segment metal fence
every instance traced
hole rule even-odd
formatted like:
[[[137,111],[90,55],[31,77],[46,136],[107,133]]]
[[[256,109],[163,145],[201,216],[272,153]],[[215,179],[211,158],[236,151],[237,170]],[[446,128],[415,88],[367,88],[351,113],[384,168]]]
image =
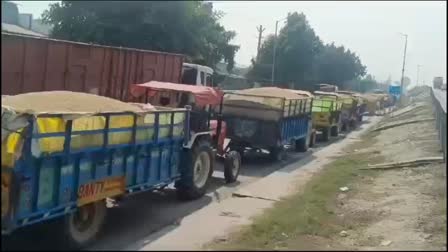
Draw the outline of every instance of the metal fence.
[[[438,135],[440,140],[441,146],[445,160],[446,162],[446,148],[447,132],[446,123],[447,119],[446,108],[446,91],[442,90],[435,89],[431,89],[431,94],[433,105],[433,109],[435,114],[436,120],[436,126],[438,131]]]

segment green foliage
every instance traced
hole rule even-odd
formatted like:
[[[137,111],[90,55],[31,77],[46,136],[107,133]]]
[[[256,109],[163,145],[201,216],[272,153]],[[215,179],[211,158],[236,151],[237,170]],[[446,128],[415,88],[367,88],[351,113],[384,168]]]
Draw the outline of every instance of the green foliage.
[[[288,14],[285,26],[280,30],[277,41],[275,72],[275,78],[274,82],[278,85],[293,83],[295,88],[311,90],[314,83],[325,83],[334,84],[340,86],[344,82],[364,75],[366,68],[362,64],[358,56],[349,50],[347,50],[342,46],[338,47],[333,44],[324,45],[307,21],[306,16],[302,13],[295,12]],[[271,34],[264,42],[261,47],[258,59],[252,61],[252,65],[247,77],[254,80],[261,80],[268,85],[271,84],[273,52],[275,37]]]
[[[383,84],[378,82],[372,75],[368,74],[365,77],[361,78],[359,77],[354,79],[347,82],[345,82],[344,88],[347,89],[363,93],[385,86],[389,86],[387,84]]]
[[[319,82],[337,85],[341,85],[345,81],[353,79],[364,75],[366,68],[362,64],[359,58],[353,53],[349,50],[345,50],[344,46],[337,47],[333,43],[325,46],[317,58],[317,74]]]
[[[213,11],[212,3],[197,1],[63,1],[52,5],[42,15],[43,21],[54,26],[51,36],[55,38],[91,43],[96,43],[104,45],[129,47],[186,54],[188,56],[187,60],[195,63],[213,66],[218,62],[223,60],[228,63],[228,69],[233,68],[235,54],[239,47],[229,43],[237,34],[233,31],[227,31],[219,22],[222,12]]]

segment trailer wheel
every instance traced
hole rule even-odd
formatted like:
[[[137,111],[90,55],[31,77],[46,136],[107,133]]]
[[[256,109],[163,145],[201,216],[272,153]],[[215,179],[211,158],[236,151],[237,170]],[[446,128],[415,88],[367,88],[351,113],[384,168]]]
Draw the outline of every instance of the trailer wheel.
[[[316,141],[316,133],[314,130],[311,134],[310,139],[309,147],[313,147],[315,145]]]
[[[280,161],[284,159],[285,157],[285,152],[283,146],[279,146],[281,147],[271,147],[269,150],[270,153],[269,153],[271,160],[276,161]]]
[[[90,244],[94,241],[101,230],[106,218],[106,213],[107,209],[104,201],[99,201],[82,206],[76,212],[72,213],[65,217],[64,229],[62,233],[65,244],[72,248],[81,248],[86,246]]]
[[[337,126],[332,126],[330,132],[332,137],[337,137],[339,134],[339,127]]]
[[[362,122],[363,116],[364,115],[360,115],[357,117],[358,121],[358,122]]]
[[[347,122],[343,123],[342,124],[341,131],[346,132],[344,131],[348,131],[348,127]],[[333,137],[333,133],[332,131],[332,135]]]
[[[322,134],[322,138],[324,142],[330,141],[329,140],[330,132],[330,128],[328,127],[324,128],[323,127]]]
[[[210,141],[204,140],[200,140],[194,147],[191,153],[192,157],[191,162],[188,167],[189,171],[189,176],[176,183],[177,194],[180,200],[193,200],[202,197],[205,193],[209,183],[211,176],[213,172],[214,156],[213,151],[211,147]]]
[[[295,140],[295,150],[301,152],[306,152],[308,150],[309,144],[309,140],[311,136],[306,135],[308,136],[305,137],[297,140]]]
[[[235,151],[230,151],[226,157],[224,163],[224,174],[226,183],[232,183],[236,181],[239,175],[240,170],[241,166],[241,156],[239,152]]]
[[[351,119],[349,125],[351,129],[356,129],[358,125],[357,124],[357,120],[355,119]]]

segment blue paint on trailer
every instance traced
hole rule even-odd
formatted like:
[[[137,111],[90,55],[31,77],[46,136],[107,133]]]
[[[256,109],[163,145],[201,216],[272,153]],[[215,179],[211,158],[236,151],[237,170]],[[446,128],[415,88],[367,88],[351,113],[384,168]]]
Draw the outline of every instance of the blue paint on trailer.
[[[104,129],[98,130],[72,131],[72,120],[67,120],[65,132],[55,133],[37,133],[37,122],[35,118],[29,120],[29,125],[25,128],[23,149],[21,155],[12,168],[2,168],[2,174],[9,174],[12,179],[10,186],[8,211],[4,216],[2,208],[2,234],[7,234],[18,228],[49,220],[76,211],[79,203],[79,188],[84,185],[116,177],[125,177],[124,194],[129,194],[156,189],[182,179],[182,160],[188,156],[183,146],[189,139],[189,121],[189,110],[180,109],[176,110],[150,112],[156,117],[151,126],[137,126],[135,113],[102,113],[97,115],[104,117],[106,122]],[[36,156],[32,154],[32,146],[40,140],[49,138],[64,138],[64,148],[60,151]],[[73,149],[70,144],[75,137],[93,134],[102,136],[102,146]],[[135,117],[132,127],[122,128],[109,128],[111,116],[126,115]],[[128,143],[113,144],[109,143],[111,134],[127,133],[132,135]],[[163,125],[159,123],[160,116],[171,116],[169,124]],[[136,135],[150,132],[153,136],[148,139],[138,140]],[[182,123],[174,124],[174,116],[180,113],[185,118]],[[38,118],[60,117],[63,115],[40,115]]]

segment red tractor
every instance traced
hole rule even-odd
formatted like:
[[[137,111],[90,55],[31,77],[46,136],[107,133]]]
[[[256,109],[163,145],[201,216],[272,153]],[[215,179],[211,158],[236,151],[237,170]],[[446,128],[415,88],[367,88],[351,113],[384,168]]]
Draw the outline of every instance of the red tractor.
[[[224,158],[224,173],[226,182],[231,183],[237,181],[241,166],[241,156],[239,152],[234,150],[229,149],[230,140],[226,138],[226,125],[222,118],[223,91],[210,87],[189,85],[155,81],[151,81],[146,83],[133,85],[131,88],[131,94],[135,97],[144,97],[145,103],[149,103],[157,107],[158,106],[178,108],[187,107],[190,111],[189,115],[190,133],[190,139],[186,146],[195,143],[198,139],[212,143],[211,144],[214,154],[221,158]],[[211,168],[213,171],[213,162]]]

